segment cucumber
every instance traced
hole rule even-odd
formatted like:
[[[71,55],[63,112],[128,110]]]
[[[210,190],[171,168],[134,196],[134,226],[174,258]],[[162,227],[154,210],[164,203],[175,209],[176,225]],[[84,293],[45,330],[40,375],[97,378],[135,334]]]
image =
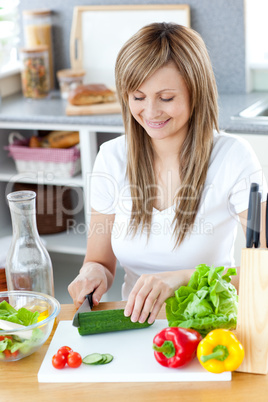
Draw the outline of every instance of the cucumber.
[[[112,355],[107,353],[107,354],[92,353],[84,357],[82,360],[83,363],[89,365],[101,365],[110,363],[113,359],[113,357]]]
[[[78,331],[80,335],[86,335],[102,333],[118,331],[133,329],[137,329],[146,328],[152,325],[147,322],[141,323],[137,322],[133,323],[130,318],[124,316],[124,309],[116,309],[114,310],[108,310],[85,312],[79,314],[79,326]]]
[[[82,361],[85,364],[100,364],[103,360],[103,355],[98,353],[92,353],[83,358]]]
[[[110,363],[113,359],[113,356],[112,355],[107,353],[107,354],[102,355],[105,357],[105,361],[101,364],[106,364]]]

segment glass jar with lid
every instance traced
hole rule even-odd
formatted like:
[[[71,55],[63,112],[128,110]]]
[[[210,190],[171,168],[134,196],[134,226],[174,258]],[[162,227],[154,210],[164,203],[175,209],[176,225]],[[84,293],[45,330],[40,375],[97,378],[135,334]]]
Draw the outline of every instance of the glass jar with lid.
[[[41,45],[48,45],[49,61],[50,89],[54,88],[54,81],[53,58],[53,49],[52,26],[52,14],[51,10],[24,10],[23,13],[24,37],[25,45],[27,47],[33,47]]]
[[[48,46],[38,46],[33,48],[27,48],[21,49],[20,53],[20,57],[22,62],[22,70],[21,74],[22,84],[22,89],[24,97],[29,98],[43,98],[47,96],[49,92],[50,87],[49,74],[49,61]]]
[[[62,99],[68,99],[69,92],[79,86],[84,84],[83,83],[84,77],[86,73],[84,70],[69,69],[65,69],[57,72],[57,76],[59,83],[61,94]]]

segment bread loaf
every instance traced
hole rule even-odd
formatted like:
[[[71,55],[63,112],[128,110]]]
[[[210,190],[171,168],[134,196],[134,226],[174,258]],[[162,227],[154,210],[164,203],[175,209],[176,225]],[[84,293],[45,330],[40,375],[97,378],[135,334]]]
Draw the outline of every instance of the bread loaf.
[[[41,139],[35,136],[32,136],[30,139],[29,143],[29,147],[34,148],[41,147],[40,140]]]
[[[48,148],[68,148],[73,146],[79,143],[79,133],[78,131],[74,132],[64,131],[55,131],[53,132],[52,132],[42,139],[41,143],[41,147]]]
[[[86,85],[82,85],[78,87],[69,93],[69,102],[73,105],[88,105],[100,103],[111,102],[116,100],[115,93],[103,84],[90,84]]]

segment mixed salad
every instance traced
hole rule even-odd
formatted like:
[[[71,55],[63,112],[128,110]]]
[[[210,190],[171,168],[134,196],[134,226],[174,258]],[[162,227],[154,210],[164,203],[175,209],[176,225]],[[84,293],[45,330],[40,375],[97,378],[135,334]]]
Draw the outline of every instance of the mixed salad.
[[[20,358],[19,354],[26,356],[32,353],[33,349],[37,349],[41,342],[44,335],[43,331],[39,328],[34,328],[32,331],[32,335],[30,339],[24,339],[17,335],[1,335],[1,328],[0,331],[0,360],[12,360]],[[0,304],[0,319],[26,326],[29,326],[38,322],[41,314],[37,311],[33,312],[23,307],[17,310],[8,303],[7,301],[3,300]]]

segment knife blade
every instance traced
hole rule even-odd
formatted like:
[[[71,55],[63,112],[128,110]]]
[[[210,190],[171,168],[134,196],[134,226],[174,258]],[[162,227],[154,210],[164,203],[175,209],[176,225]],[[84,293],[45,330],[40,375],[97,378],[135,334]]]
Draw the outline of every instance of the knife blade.
[[[258,192],[257,195],[257,201],[255,209],[255,219],[253,235],[253,245],[255,248],[259,248],[260,244],[260,228],[261,210],[261,192]]]
[[[255,224],[256,210],[259,186],[257,183],[252,183],[251,185],[249,198],[248,215],[247,219],[246,238],[246,247],[248,248],[252,248],[253,246],[253,237]]]
[[[90,292],[92,293],[86,295],[83,303],[76,312],[73,318],[72,326],[78,327],[80,326],[79,321],[79,314],[82,313],[86,312],[90,312],[93,306],[93,300],[92,295],[93,297],[93,292]]]

